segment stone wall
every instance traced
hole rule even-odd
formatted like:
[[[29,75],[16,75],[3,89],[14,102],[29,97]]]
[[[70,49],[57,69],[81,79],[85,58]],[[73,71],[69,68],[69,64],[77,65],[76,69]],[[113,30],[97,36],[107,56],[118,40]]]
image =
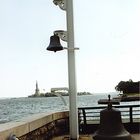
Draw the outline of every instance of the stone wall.
[[[16,135],[17,138],[19,138],[19,140],[49,140],[52,136],[56,135],[60,135],[62,133],[67,133],[68,131],[68,117],[69,113],[67,111],[65,112],[57,112],[48,114],[48,113],[37,114],[21,120],[18,122],[13,122],[2,124],[0,126],[0,140],[8,140],[10,135],[12,134]]]

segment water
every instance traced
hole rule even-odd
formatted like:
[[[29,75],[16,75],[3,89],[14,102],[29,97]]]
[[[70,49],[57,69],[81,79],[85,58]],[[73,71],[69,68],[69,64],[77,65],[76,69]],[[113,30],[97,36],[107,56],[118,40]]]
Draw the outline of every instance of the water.
[[[23,118],[31,115],[34,114],[46,112],[51,112],[67,110],[69,109],[69,97],[65,95],[64,100],[66,101],[67,105],[64,104],[63,100],[59,97],[55,97],[37,98],[14,98],[4,99],[0,99],[0,124],[12,121],[16,121]],[[97,100],[107,98],[107,94],[95,94],[93,95],[88,95],[78,96],[78,103],[77,101],[78,107],[89,107],[98,106]],[[138,104],[137,100],[136,102],[122,103],[120,104]],[[112,98],[114,96],[116,96],[116,94],[112,94]]]

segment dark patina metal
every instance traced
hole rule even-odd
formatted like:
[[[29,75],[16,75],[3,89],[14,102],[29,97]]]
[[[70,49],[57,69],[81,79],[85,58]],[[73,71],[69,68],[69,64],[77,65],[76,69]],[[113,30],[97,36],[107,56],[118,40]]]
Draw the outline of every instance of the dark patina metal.
[[[117,109],[113,108],[112,105],[110,98],[110,94],[109,97],[108,95],[109,99],[107,103],[108,105],[108,107],[100,112],[100,124],[98,129],[93,135],[93,139],[96,140],[131,140],[131,136],[129,132],[125,129],[122,123],[121,116],[121,112]]]
[[[63,50],[63,48],[61,44],[60,45],[60,40],[59,36],[55,35],[54,35],[50,37],[50,43],[48,47],[47,48],[48,51],[54,51],[54,52],[58,51]]]

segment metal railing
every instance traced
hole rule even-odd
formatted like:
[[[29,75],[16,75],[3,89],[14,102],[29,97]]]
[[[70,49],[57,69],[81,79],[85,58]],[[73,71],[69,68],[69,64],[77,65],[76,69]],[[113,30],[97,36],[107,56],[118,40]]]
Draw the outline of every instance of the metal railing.
[[[108,106],[100,106],[96,107],[82,107],[78,108],[79,114],[79,123],[82,124],[86,124],[84,125],[91,124],[99,124],[100,122],[100,111],[106,108]],[[113,106],[114,108],[118,108],[121,112],[121,116],[123,124],[124,123],[135,123],[140,122],[140,105],[120,105],[118,106]]]

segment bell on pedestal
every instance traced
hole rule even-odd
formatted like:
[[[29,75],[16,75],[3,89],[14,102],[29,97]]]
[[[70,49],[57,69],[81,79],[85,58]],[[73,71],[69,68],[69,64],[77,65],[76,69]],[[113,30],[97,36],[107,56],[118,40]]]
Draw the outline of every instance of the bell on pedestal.
[[[50,43],[48,47],[47,48],[48,51],[54,51],[54,52],[58,51],[63,50],[63,48],[61,44],[60,45],[60,41],[59,36],[55,35],[54,35],[50,37]]]
[[[108,107],[100,112],[100,124],[98,129],[93,135],[93,139],[96,140],[131,140],[131,136],[129,132],[125,129],[122,123],[121,117],[121,113],[118,109],[112,108],[112,104],[110,100],[110,98],[108,102]]]

